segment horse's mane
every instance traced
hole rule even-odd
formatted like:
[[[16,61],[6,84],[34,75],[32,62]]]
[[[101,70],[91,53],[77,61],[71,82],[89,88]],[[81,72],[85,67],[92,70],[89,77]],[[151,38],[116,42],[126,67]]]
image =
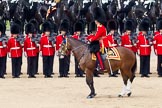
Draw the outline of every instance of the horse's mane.
[[[76,38],[69,37],[69,38],[78,42],[78,44],[85,44],[85,46],[88,46],[88,44],[80,40],[74,39]]]

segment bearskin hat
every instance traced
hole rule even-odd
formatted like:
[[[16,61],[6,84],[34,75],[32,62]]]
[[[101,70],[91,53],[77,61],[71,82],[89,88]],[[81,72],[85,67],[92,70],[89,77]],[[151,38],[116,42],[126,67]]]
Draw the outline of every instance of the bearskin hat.
[[[11,27],[11,34],[19,34],[20,32],[20,26],[17,24],[13,24]]]
[[[98,7],[94,8],[94,19],[98,21],[100,23],[104,25],[106,21],[106,17],[103,9]]]
[[[162,18],[158,18],[156,24],[157,30],[158,30],[162,29]]]
[[[118,24],[116,20],[112,19],[111,18],[108,22],[108,30],[117,30],[118,28]]]
[[[36,19],[32,19],[28,22],[31,23],[34,25],[34,32],[37,32],[39,29],[39,25]]]
[[[150,19],[148,18],[144,18],[141,22],[139,26],[139,31],[149,31],[150,25]]]
[[[75,23],[74,29],[75,33],[77,31],[83,31],[83,23],[80,21],[79,21]]]
[[[51,23],[49,21],[45,21],[42,25],[42,32],[49,31],[51,32]]]
[[[56,24],[52,19],[49,19],[46,21],[50,22],[51,26],[51,32],[57,33],[58,32],[58,28]]]
[[[0,30],[2,34],[4,31],[4,26],[1,22],[0,25]]]
[[[25,27],[25,32],[26,34],[30,33],[34,33],[34,25],[32,23],[28,23]]]
[[[89,26],[89,30],[90,32],[95,31],[96,31],[97,27],[94,21],[92,21]]]
[[[68,32],[69,28],[69,21],[65,19],[64,19],[60,25],[59,31],[60,29],[60,31],[64,31]]]
[[[124,27],[125,32],[127,30],[134,31],[134,24],[132,19],[129,19],[125,22]]]

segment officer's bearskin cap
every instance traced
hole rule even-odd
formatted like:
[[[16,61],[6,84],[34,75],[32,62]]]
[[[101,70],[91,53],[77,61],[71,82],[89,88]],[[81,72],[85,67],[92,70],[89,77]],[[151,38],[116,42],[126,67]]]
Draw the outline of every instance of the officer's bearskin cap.
[[[56,24],[52,19],[49,19],[46,21],[50,22],[51,26],[51,32],[57,33],[58,32],[58,28]]]
[[[144,18],[141,22],[139,26],[139,31],[149,31],[150,25],[150,19],[148,18]]]
[[[117,30],[118,28],[118,24],[116,20],[112,19],[111,18],[108,22],[108,29],[111,30]]]
[[[134,24],[132,19],[129,19],[125,22],[124,27],[125,32],[127,30],[134,31],[135,27],[134,29]]]
[[[94,21],[92,21],[89,26],[89,31],[91,32],[96,31],[97,27]]]
[[[34,25],[34,32],[37,32],[39,29],[39,25],[37,20],[36,19],[32,19],[28,22],[31,23]]]
[[[157,21],[156,25],[157,29],[158,30],[162,29],[162,18],[158,18]]]
[[[0,25],[0,30],[2,34],[4,31],[4,26],[1,22]]]
[[[50,31],[51,33],[51,23],[49,21],[45,21],[42,25],[42,32]]]
[[[98,21],[100,23],[104,25],[106,21],[106,17],[103,9],[98,7],[94,8],[94,19]]]
[[[64,19],[60,25],[59,31],[60,29],[60,31],[64,31],[68,32],[69,28],[69,21],[65,19]]]
[[[75,23],[74,29],[75,33],[77,31],[81,31],[82,33],[83,29],[83,23],[80,21],[79,21]]]
[[[30,33],[34,33],[34,25],[32,23],[28,23],[25,27],[25,32],[26,34]]]
[[[11,27],[11,34],[19,34],[20,32],[20,26],[17,24],[13,24]]]

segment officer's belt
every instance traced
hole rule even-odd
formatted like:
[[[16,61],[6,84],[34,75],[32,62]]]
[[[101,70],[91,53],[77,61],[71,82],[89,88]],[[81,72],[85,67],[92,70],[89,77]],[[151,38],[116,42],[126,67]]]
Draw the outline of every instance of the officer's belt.
[[[123,45],[126,47],[132,47],[132,45]]]
[[[0,46],[0,48],[5,48],[2,46]]]
[[[118,46],[117,45],[117,44],[111,44],[110,47]]]
[[[162,46],[162,44],[158,44],[157,46]]]
[[[30,47],[32,48],[27,48],[27,50],[33,50],[37,48],[34,47]]]
[[[21,48],[19,47],[15,47],[11,48],[11,50],[16,50]]]
[[[150,45],[139,45],[142,47],[150,47]]]
[[[43,47],[47,48],[52,47],[51,45],[44,45]]]

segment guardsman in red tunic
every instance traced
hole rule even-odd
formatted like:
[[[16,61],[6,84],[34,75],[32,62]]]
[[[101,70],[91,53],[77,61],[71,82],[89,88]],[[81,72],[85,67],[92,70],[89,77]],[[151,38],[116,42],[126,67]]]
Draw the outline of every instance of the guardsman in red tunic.
[[[119,28],[117,26],[117,22],[114,20],[112,19],[108,21],[108,28],[109,32],[107,36],[106,34],[106,36],[103,40],[104,44],[104,47],[107,48],[117,47],[118,46],[117,42],[114,37],[115,31]]]
[[[157,21],[157,30],[158,30],[155,35],[154,38],[154,43],[153,41],[154,46],[154,50],[156,55],[157,55],[157,62],[158,60],[157,69],[159,77],[162,77],[162,18],[158,18],[160,19]]]
[[[53,64],[53,57],[55,53],[55,47],[52,43],[52,41],[50,41],[51,25],[51,23],[50,23],[47,21],[43,23],[42,26],[42,30],[43,34],[40,40],[40,50],[42,54],[43,60],[43,73],[45,76],[45,78],[52,78]]]
[[[81,21],[79,21],[75,23],[74,30],[74,35],[72,37],[78,40],[80,40],[81,33],[83,32],[83,25]],[[75,71],[76,77],[85,77],[83,76],[84,72],[79,68],[78,67],[79,65],[77,60],[74,56],[75,64]]]
[[[24,44],[24,51],[25,55],[27,58],[27,72],[29,75],[28,79],[29,78],[37,78],[35,77],[36,71],[36,66],[37,52],[36,45],[34,41],[32,40],[34,33],[34,25],[32,23],[28,23],[25,27],[26,38]]]
[[[137,50],[137,42],[136,44],[137,38],[136,40],[137,37],[130,34],[134,34],[133,33],[135,29],[134,24],[132,19],[128,19],[125,23],[124,25],[124,29],[125,31],[123,35],[122,37],[121,35],[121,46],[122,46],[131,50],[136,54]]]
[[[6,78],[4,77],[6,64],[7,48],[7,44],[4,35],[3,37],[4,31],[4,26],[1,22],[0,25],[0,78]]]
[[[21,63],[22,57],[22,47],[19,41],[17,41],[18,37],[19,32],[20,34],[20,29],[19,25],[15,24],[11,26],[11,36],[9,40],[8,41],[8,45],[7,43],[8,47],[8,53],[10,58],[11,56],[12,62],[12,74],[13,78],[21,78],[19,77],[21,73],[21,67],[22,61]]]
[[[149,31],[150,24],[150,20],[145,18],[144,18],[140,24],[139,27],[139,31],[141,32],[137,37],[137,47],[139,51],[140,59],[140,71],[141,77],[149,77],[148,75],[150,72],[150,59],[151,49],[151,45],[150,45],[151,43],[148,38],[147,32]]]
[[[115,33],[116,33],[118,29],[118,25],[116,20],[112,19],[111,18],[108,22],[108,29],[109,33],[108,34],[103,40],[105,48],[109,49],[110,48],[117,47],[118,46],[117,39],[118,39],[119,41],[120,37],[118,35],[118,38],[115,37]],[[119,77],[117,75],[118,71],[119,70],[115,71],[114,70],[113,74],[109,73],[109,77]]]
[[[69,55],[63,54],[61,53],[64,53],[59,51],[61,50],[59,50],[61,46],[63,43],[66,44],[66,37],[67,39],[66,35],[69,29],[69,22],[67,20],[63,20],[61,24],[59,29],[60,33],[56,38],[56,50],[58,51],[59,55],[58,54],[59,58],[59,72],[60,76],[58,77],[68,77],[68,74],[70,62],[70,52]]]
[[[36,39],[35,44],[36,42],[37,47],[36,48],[37,52],[36,63],[36,74],[40,74],[38,72],[39,58],[39,46],[40,36],[39,38],[38,34],[40,31],[38,22],[34,19],[30,20],[29,23],[32,23],[34,26],[34,35]]]
[[[86,37],[87,43],[88,41],[89,40],[94,37],[96,33],[97,27],[95,23],[95,21],[92,21],[89,26],[89,30],[90,34]],[[98,74],[100,73],[96,70],[98,69],[96,69],[95,69],[94,73],[94,77],[100,77]],[[96,68],[99,66],[97,66],[98,64],[96,66]]]
[[[103,37],[105,37],[107,32],[105,27],[104,25],[106,21],[106,19],[105,15],[102,10],[101,8],[97,7],[95,8],[94,9],[94,16],[95,22],[97,26],[97,31],[95,35],[95,36],[88,40],[91,42],[90,45],[90,51],[91,53],[95,53],[96,56],[100,66],[100,68],[102,71],[106,68],[104,68],[104,64],[100,54],[100,44],[102,49],[103,45]]]

